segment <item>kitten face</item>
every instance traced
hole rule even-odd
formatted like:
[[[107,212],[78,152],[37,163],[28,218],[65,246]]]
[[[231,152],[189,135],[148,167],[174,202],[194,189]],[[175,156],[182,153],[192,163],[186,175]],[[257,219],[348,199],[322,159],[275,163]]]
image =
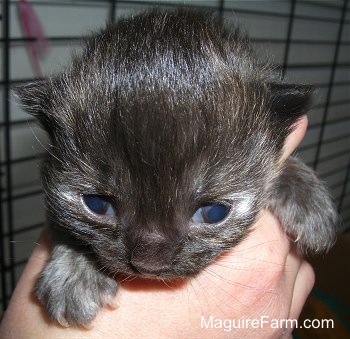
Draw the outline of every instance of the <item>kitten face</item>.
[[[74,60],[70,69],[64,74],[50,80],[22,87],[18,91],[26,108],[37,117],[51,137],[52,146],[43,167],[43,182],[47,197],[48,216],[53,226],[64,229],[91,247],[100,263],[112,273],[142,274],[147,276],[174,277],[196,274],[218,255],[238,242],[248,234],[249,226],[266,202],[266,190],[278,171],[278,161],[284,140],[302,110],[308,93],[306,89],[270,84],[273,79],[266,66],[259,66],[245,40],[237,32],[231,33],[213,20],[203,20],[203,13],[178,12],[140,16],[109,28],[89,41],[82,57]],[[214,223],[200,222],[193,217],[198,209],[210,203],[228,207],[229,213],[224,219]],[[104,196],[111,205],[109,214],[96,214],[86,203],[85,196]]]
[[[43,168],[43,173],[52,222],[65,228],[92,246],[102,264],[114,272],[154,274],[164,277],[191,275],[198,272],[220,253],[231,247],[245,236],[264,198],[264,191],[276,159],[261,156],[266,153],[263,134],[244,141],[222,132],[231,121],[212,129],[202,121],[196,127],[201,116],[191,119],[197,110],[187,116],[185,125],[174,117],[173,125],[169,127],[167,119],[161,120],[156,129],[143,123],[142,111],[136,110],[131,113],[142,122],[141,127],[114,120],[121,115],[116,112],[105,114],[106,110],[93,112],[96,123],[83,123],[68,136],[56,138],[65,142],[53,147],[48,159]],[[194,223],[193,216],[198,208],[211,203],[224,204],[230,207],[229,215],[221,223]],[[90,210],[84,201],[85,195],[107,196],[116,214],[100,215]],[[166,107],[167,116],[181,115]],[[129,104],[113,103],[112,107],[124,107]],[[209,115],[216,111],[200,111]],[[111,109],[105,104],[103,109]],[[155,115],[162,114],[156,111]]]

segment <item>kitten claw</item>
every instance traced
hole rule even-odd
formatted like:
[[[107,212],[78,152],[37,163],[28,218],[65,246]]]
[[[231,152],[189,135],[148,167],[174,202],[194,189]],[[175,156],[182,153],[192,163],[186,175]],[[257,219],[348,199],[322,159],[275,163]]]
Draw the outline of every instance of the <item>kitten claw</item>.
[[[119,301],[113,300],[111,301],[106,304],[110,309],[114,310],[118,308],[119,308],[120,304],[117,302]]]
[[[68,328],[69,327],[69,323],[68,322],[63,316],[60,316],[56,318],[56,319],[59,324],[60,325],[65,328]]]

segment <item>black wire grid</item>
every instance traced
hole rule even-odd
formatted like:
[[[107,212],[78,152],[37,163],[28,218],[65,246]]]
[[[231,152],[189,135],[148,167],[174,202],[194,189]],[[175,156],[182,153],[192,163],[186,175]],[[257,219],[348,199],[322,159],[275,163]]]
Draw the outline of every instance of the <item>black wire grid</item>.
[[[278,66],[287,78],[297,73],[310,72],[327,73],[320,82],[312,83],[321,93],[323,100],[318,100],[313,107],[308,134],[298,151],[299,155],[311,166],[318,170],[321,176],[329,185],[343,219],[343,227],[345,232],[350,223],[350,187],[349,183],[350,169],[350,61],[349,55],[350,47],[350,15],[348,7],[348,0],[336,0],[332,2],[291,0],[287,3],[288,12],[268,10],[259,6],[259,10],[251,6],[247,8],[241,8],[236,1],[186,1],[193,6],[209,5],[219,11],[222,17],[235,17],[246,16],[255,18],[258,26],[260,20],[283,20],[287,26],[286,36],[282,38],[252,38],[253,43],[264,48],[282,45],[282,56]],[[36,209],[43,212],[41,200],[42,192],[39,185],[35,189],[23,190],[19,189],[14,174],[16,166],[26,166],[30,163],[37,163],[43,154],[27,154],[16,158],[13,154],[13,137],[16,128],[29,128],[33,120],[29,118],[13,119],[13,101],[9,100],[11,86],[31,79],[13,79],[10,74],[11,64],[11,46],[24,44],[29,40],[19,37],[10,37],[10,11],[17,5],[16,1],[3,0],[1,21],[2,25],[1,49],[2,57],[2,80],[0,77],[0,88],[2,99],[2,105],[0,113],[0,160],[1,170],[0,247],[1,273],[1,291],[0,300],[5,310],[20,273],[28,257],[18,258],[17,251],[24,244],[17,240],[22,239],[33,246],[36,239],[30,237],[33,233],[37,235],[44,222],[44,216],[40,222],[15,224],[15,216],[25,213],[17,202],[27,199],[37,199]],[[176,6],[180,3],[140,1],[88,1],[31,1],[32,6],[63,6],[67,7],[106,6],[108,15],[107,20],[114,22],[119,14],[120,5],[125,9],[130,5],[133,9],[156,5],[169,6]],[[295,26],[297,22],[311,22],[317,25],[327,24],[332,26],[337,32],[334,39],[311,38],[295,36]],[[309,60],[302,62],[292,62],[291,57],[292,48],[301,48],[313,46],[316,48],[322,46],[332,53],[331,62],[320,63]],[[82,36],[48,36],[51,44],[69,44],[79,40]],[[308,6],[314,9],[313,13],[304,14],[296,9],[300,5]],[[328,10],[336,15],[324,15]],[[339,74],[346,74],[339,80]]]

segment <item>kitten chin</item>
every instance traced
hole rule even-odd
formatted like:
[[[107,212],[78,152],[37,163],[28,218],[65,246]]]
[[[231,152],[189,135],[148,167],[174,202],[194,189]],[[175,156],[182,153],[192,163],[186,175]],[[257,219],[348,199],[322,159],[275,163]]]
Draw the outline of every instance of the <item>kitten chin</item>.
[[[308,86],[283,83],[270,65],[257,60],[246,36],[237,28],[224,25],[213,13],[180,9],[172,11],[155,10],[121,20],[90,37],[81,56],[73,58],[71,65],[63,74],[18,87],[16,92],[24,108],[38,120],[51,139],[50,147],[42,168],[42,179],[46,197],[47,213],[53,240],[52,255],[36,283],[36,294],[53,320],[63,325],[88,325],[101,307],[110,305],[117,290],[115,276],[119,274],[134,275],[162,279],[193,277],[248,235],[259,211],[268,207],[278,218],[301,252],[318,252],[329,249],[334,242],[337,216],[327,190],[312,171],[298,160],[289,157],[281,167],[280,161],[285,140],[298,120],[309,108],[312,89]]]

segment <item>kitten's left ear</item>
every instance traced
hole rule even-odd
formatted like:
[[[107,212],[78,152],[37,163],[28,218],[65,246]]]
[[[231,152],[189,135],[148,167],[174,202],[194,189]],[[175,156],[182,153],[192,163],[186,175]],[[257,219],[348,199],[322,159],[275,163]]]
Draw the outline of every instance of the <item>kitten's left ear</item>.
[[[283,128],[290,129],[297,121],[300,117],[306,114],[311,105],[312,87],[307,85],[299,85],[275,83],[269,84],[270,92],[270,110],[272,122]]]
[[[270,91],[270,122],[273,127],[272,128],[277,132],[276,137],[282,138],[279,140],[283,146],[281,157],[281,161],[284,161],[288,156],[292,154],[303,138],[306,132],[307,126],[307,120],[306,113],[311,105],[312,87],[305,85],[299,85],[274,83],[269,85]]]

